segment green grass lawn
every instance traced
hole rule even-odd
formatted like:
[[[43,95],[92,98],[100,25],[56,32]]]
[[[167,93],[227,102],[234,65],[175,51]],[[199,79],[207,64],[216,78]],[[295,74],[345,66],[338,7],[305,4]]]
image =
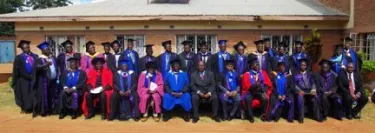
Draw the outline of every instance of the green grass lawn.
[[[0,111],[14,111],[18,112],[20,111],[18,107],[16,105],[14,100],[14,96],[13,89],[12,89],[7,85],[9,84],[0,84]],[[371,103],[368,103],[364,109],[361,114],[362,118],[362,119],[358,121],[368,122],[375,123],[375,104]],[[201,122],[214,122],[209,118],[208,114],[207,117],[201,117]],[[100,120],[100,115],[95,115],[97,116],[94,118],[92,119],[96,120]],[[49,118],[53,119],[57,119],[58,116],[56,115]],[[260,118],[259,120],[257,117],[256,122],[260,122]],[[308,121],[312,121],[314,120],[308,119],[306,120]],[[237,121],[241,121],[239,120],[234,120]],[[245,122],[247,121],[243,121],[241,122]],[[82,116],[81,117],[83,120]]]

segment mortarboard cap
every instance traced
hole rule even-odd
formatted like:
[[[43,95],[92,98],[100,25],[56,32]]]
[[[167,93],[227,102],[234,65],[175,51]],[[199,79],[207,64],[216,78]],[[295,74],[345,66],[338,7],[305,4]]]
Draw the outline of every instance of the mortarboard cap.
[[[308,63],[308,59],[304,58],[303,59],[299,59],[298,61],[301,65],[302,62]]]
[[[127,39],[128,42],[134,42],[135,40],[131,38]]]
[[[270,42],[270,39],[269,38],[265,38],[264,40],[263,38],[263,42]]]
[[[188,40],[186,40],[181,43],[182,44],[185,46],[185,45],[189,45],[191,47],[192,46],[192,42]]]
[[[94,65],[97,64],[99,62],[101,62],[103,65],[105,63],[105,59],[102,57],[97,57],[93,58],[91,62],[93,66]]]
[[[278,62],[277,65],[277,67],[284,66],[285,66],[285,63],[283,62]]]
[[[83,46],[86,47],[91,45],[95,45],[95,43],[91,41],[89,41]]]
[[[279,42],[278,45],[278,47],[282,47],[287,48],[289,46],[284,42]]]
[[[70,61],[68,62],[73,61],[79,61],[81,59],[77,57],[72,56],[74,57],[70,57],[67,61]]]
[[[225,65],[231,65],[232,63],[232,66],[235,62],[235,61],[231,59],[229,60],[225,60]]]
[[[61,46],[63,46],[64,47],[73,45],[73,42],[69,40],[64,41],[62,44],[61,42]]]
[[[121,44],[119,40],[114,40],[111,44],[110,46],[113,47],[114,44],[119,44],[117,45],[121,46]]]
[[[335,49],[342,49],[343,48],[343,44],[338,44],[334,45],[335,47]]]
[[[167,40],[167,41],[162,42],[162,46],[165,47],[168,45],[171,45],[172,41],[171,43],[171,40]]]
[[[17,47],[19,48],[23,48],[21,47],[26,44],[28,45],[32,42],[25,40],[21,40],[18,45]]]
[[[262,40],[256,40],[258,41],[254,41],[255,46],[256,45],[263,44],[264,41]]]
[[[245,49],[246,49],[246,45],[241,41],[239,42],[235,45],[233,46],[235,50],[239,50],[237,49],[241,46]]]
[[[178,59],[173,59],[175,60],[171,60],[170,63],[171,65],[178,64],[180,65],[180,60]]]
[[[352,42],[354,40],[349,37],[347,37],[343,40],[345,40],[345,42]]]
[[[219,40],[218,43],[220,46],[226,45],[227,41],[228,40]]]
[[[129,64],[130,60],[129,60],[125,58],[120,60],[119,59],[119,63],[122,67],[122,65],[126,65]]]
[[[49,47],[49,43],[45,41],[44,42],[36,46],[40,49],[41,50],[42,50]]]
[[[321,66],[324,64],[332,65],[331,64],[331,62],[329,60],[323,59],[319,62],[320,67]]]
[[[147,44],[142,47],[151,48],[155,45],[153,44]]]
[[[250,60],[249,58],[248,64],[251,65],[255,63],[258,63],[258,58],[251,58]]]
[[[146,67],[148,68],[152,68],[156,69],[157,67],[157,65],[155,61],[150,61],[146,63]]]
[[[107,47],[111,46],[111,43],[109,42],[103,42],[102,44],[101,42],[102,46]]]
[[[303,46],[305,44],[303,42],[299,41],[295,41],[294,43],[295,45],[299,45]]]

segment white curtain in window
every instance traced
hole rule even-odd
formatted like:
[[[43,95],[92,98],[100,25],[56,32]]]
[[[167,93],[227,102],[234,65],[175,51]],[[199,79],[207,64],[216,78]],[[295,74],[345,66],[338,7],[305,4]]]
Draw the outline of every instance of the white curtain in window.
[[[185,41],[186,38],[185,35],[177,35],[176,39],[177,37],[176,41],[177,39],[176,44],[176,53],[180,53],[183,52],[183,45],[180,44],[184,41]]]
[[[367,47],[368,45],[369,51],[369,56],[370,60],[375,60],[375,34],[370,34],[367,36],[367,40],[366,40],[368,44]]]

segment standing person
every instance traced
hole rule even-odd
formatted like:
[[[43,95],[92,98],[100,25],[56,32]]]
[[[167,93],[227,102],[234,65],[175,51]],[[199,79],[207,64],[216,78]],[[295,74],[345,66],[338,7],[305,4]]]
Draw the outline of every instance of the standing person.
[[[242,82],[242,87],[241,96],[244,100],[243,99],[244,106],[247,111],[248,119],[250,123],[254,122],[253,108],[257,108],[260,107],[261,109],[261,120],[264,121],[269,120],[269,114],[270,106],[273,101],[271,96],[273,92],[273,86],[267,72],[261,69],[259,63],[258,59],[254,58],[251,60],[249,60],[249,63],[250,71],[246,72],[243,77]]]
[[[140,112],[143,116],[141,119],[142,123],[143,122],[147,121],[148,117],[148,107],[153,106],[153,117],[154,121],[159,122],[160,118],[161,108],[162,98],[164,94],[164,84],[162,74],[158,71],[156,70],[157,66],[156,62],[154,61],[150,61],[146,63],[146,67],[147,69],[140,74],[138,81],[138,87],[137,91],[140,98],[139,104],[139,108]]]
[[[92,59],[91,64],[96,67],[93,67],[95,68],[89,70],[87,74],[87,79],[86,83],[87,85],[87,89],[84,95],[82,106],[82,109],[84,113],[86,119],[90,119],[95,116],[94,107],[98,107],[98,102],[100,102],[101,114],[102,112],[101,119],[105,120],[108,116],[110,112],[110,103],[111,95],[113,91],[113,76],[112,72],[108,69],[103,67],[103,64],[105,64],[105,59],[102,57],[96,57]]]
[[[140,58],[139,61],[139,67],[140,72],[142,72],[146,70],[147,70],[147,63],[152,61],[155,62],[156,62],[156,58],[157,57],[153,56],[153,48],[151,48],[155,45],[153,44],[148,44],[144,46],[146,49],[146,55]]]
[[[215,83],[214,74],[210,71],[206,70],[205,65],[203,61],[199,61],[197,65],[198,65],[197,71],[194,71],[191,76],[191,83],[190,83],[192,91],[191,93],[192,97],[193,109],[193,123],[197,123],[199,119],[199,102],[205,100],[212,103],[212,110],[213,114],[212,119],[217,122],[220,122],[220,119],[218,115],[219,107],[219,100],[218,100],[216,91],[215,87]]]
[[[341,71],[338,77],[338,88],[337,93],[341,95],[343,101],[343,105],[346,115],[347,119],[351,120],[354,116],[355,119],[360,119],[360,116],[357,114],[364,108],[368,101],[368,97],[364,94],[364,90],[362,81],[358,72],[355,72],[355,66],[356,66],[354,62],[348,62],[346,66],[346,70]],[[354,108],[352,107],[353,103],[353,102],[357,102],[356,106]]]
[[[289,55],[285,53],[288,46],[283,42],[280,42],[278,48],[278,50],[275,56],[274,55],[275,66],[273,66],[273,70],[276,70],[277,68],[277,64],[281,62],[285,63],[284,64],[285,70],[286,73],[290,73],[291,64],[290,63],[290,59]]]
[[[290,56],[291,70],[292,73],[297,72],[298,72],[300,67],[299,60],[304,59],[308,62],[306,63],[309,64],[306,69],[309,71],[311,71],[311,61],[307,53],[303,51],[303,47],[304,43],[300,41],[296,41],[295,44],[295,52]]]
[[[212,56],[211,58],[212,60],[212,64],[211,69],[213,73],[214,71],[215,76],[215,80],[219,79],[220,77],[220,73],[224,73],[225,71],[225,61],[228,60],[233,60],[234,58],[230,53],[226,51],[226,46],[227,40],[219,40],[218,42],[220,51]]]
[[[114,74],[114,90],[116,90],[112,93],[111,100],[111,111],[108,120],[113,120],[117,115],[120,121],[121,120],[127,120],[131,118],[133,118],[134,121],[138,121],[140,116],[139,111],[138,99],[139,99],[137,92],[138,75],[133,70],[129,70],[128,67],[130,60],[125,59],[121,59],[120,62],[120,70],[119,70],[115,73]]]
[[[34,106],[33,117],[36,117],[37,113],[44,117],[50,114],[55,113],[55,109],[57,110],[59,90],[57,88],[57,79],[58,69],[56,59],[51,53],[49,48],[49,44],[48,42],[44,42],[36,46],[41,50],[42,56],[41,54],[37,60],[38,63],[37,68],[37,82],[35,98],[33,102],[34,102]]]
[[[206,69],[207,70],[212,72],[212,68],[211,70],[212,64],[212,59],[211,61],[212,54],[209,50],[208,52],[208,47],[207,42],[203,42],[198,46],[200,46],[200,50],[197,54],[195,59],[194,60],[194,64],[198,64],[199,61],[203,61],[205,63]]]
[[[226,60],[225,63],[225,68],[224,72],[219,74],[220,75],[220,79],[217,85],[220,90],[220,99],[222,106],[223,116],[224,120],[231,121],[235,116],[238,110],[240,103],[241,99],[240,94],[240,80],[238,79],[238,75],[234,68],[234,60]],[[234,105],[230,108],[229,105]]]
[[[178,55],[179,59],[181,62],[181,70],[185,71],[189,76],[190,76],[192,72],[194,69],[194,59],[196,55],[195,53],[191,51],[192,43],[191,41],[185,41],[180,44],[183,44],[184,51]]]
[[[324,121],[327,120],[330,110],[333,110],[335,115],[334,117],[339,120],[342,120],[342,100],[340,95],[336,93],[337,89],[337,80],[336,75],[332,72],[330,68],[331,64],[330,61],[324,59],[320,61],[319,65],[321,66],[320,71],[318,78],[319,79],[317,85],[319,89],[320,87],[321,92],[319,92],[322,98],[322,104],[323,116],[322,120]]]
[[[36,82],[36,74],[37,60],[38,56],[30,51],[30,41],[22,40],[21,40],[18,45],[17,47],[21,49],[22,53],[16,56],[13,63],[12,83],[11,87],[12,87],[14,91],[15,99],[16,104],[20,107],[21,111],[21,114],[26,113],[31,113],[33,108],[33,94],[35,93],[34,86]]]
[[[127,39],[127,48],[123,53],[121,59],[123,58],[129,60],[130,60],[128,67],[129,70],[133,70],[135,73],[139,74],[140,70],[139,72],[139,67],[137,66],[139,66],[138,62],[139,58],[139,54],[134,50],[133,51],[134,45],[134,41],[136,40],[132,39]]]
[[[170,61],[174,60],[178,58],[178,55],[176,53],[172,52],[171,41],[172,40],[170,40],[162,42],[162,44],[165,50],[166,51],[157,57],[158,70],[162,73],[163,77],[165,77],[170,70]]]
[[[339,45],[335,45],[335,52],[333,56],[331,57],[330,61],[332,62],[331,67],[331,68],[335,73],[335,75],[338,75],[343,68],[345,68],[345,66],[343,64],[343,55],[342,53],[343,49],[343,45],[341,44],[337,44]]]
[[[245,51],[246,47],[244,43],[241,41],[237,43],[234,47],[234,49],[235,49],[237,53],[234,55],[236,64],[235,69],[236,67],[236,71],[240,76],[242,78],[244,73],[245,73],[248,67],[248,60],[246,56],[245,55]]]
[[[101,54],[98,52],[96,52],[95,45],[95,43],[91,41],[88,41],[85,45],[86,49],[86,52],[83,56],[82,54],[80,65],[81,70],[84,70],[87,74],[89,70],[94,69],[94,65],[91,64],[93,58],[98,57],[102,57],[103,59],[103,54]]]
[[[265,38],[264,40],[263,38],[264,48],[264,52],[265,50],[268,54],[269,53],[270,58],[274,58],[277,54],[276,50],[271,47],[271,42],[269,38]],[[280,47],[280,44],[279,45]]]
[[[60,53],[57,57],[57,62],[59,70],[58,73],[59,76],[62,76],[64,72],[68,69],[69,69],[70,65],[68,59],[74,57],[78,57],[79,61],[81,57],[81,54],[79,53],[74,52],[73,47],[73,42],[69,41],[71,40],[67,40],[60,45],[63,46],[65,51],[64,53]],[[62,77],[59,78],[62,79]]]
[[[346,37],[344,40],[344,48],[342,52],[343,56],[343,65],[344,67],[347,66],[348,63],[351,62],[354,64],[354,71],[359,73],[362,67],[362,60],[361,58],[355,50],[351,48],[353,41],[350,37]]]
[[[112,42],[110,46],[111,46],[111,47],[114,52],[113,56],[109,56],[109,58],[107,60],[107,65],[108,67],[112,72],[113,73],[117,72],[120,66],[119,65],[119,60],[121,55],[120,48],[121,46],[119,41],[117,40],[116,40]]]
[[[255,46],[256,44],[256,51],[253,52],[248,55],[248,60],[252,60],[256,59],[258,60],[260,69],[261,69],[269,74],[271,73],[272,61],[269,54],[265,51],[264,50],[263,40],[259,40],[254,42]]]
[[[312,105],[312,111],[314,119],[318,121],[318,122],[322,122],[321,118],[320,117],[320,111],[319,107],[320,101],[319,97],[317,93],[318,92],[316,84],[313,76],[312,73],[307,70],[307,66],[309,65],[307,59],[301,59],[298,61],[300,66],[299,71],[298,71],[293,75],[293,79],[296,97],[297,97],[298,117],[298,122],[303,124],[304,120],[304,115],[307,109],[307,107],[305,107],[305,102],[308,102],[308,104]]]
[[[78,115],[78,111],[80,106],[79,98],[83,96],[83,90],[86,84],[86,73],[78,68],[78,67],[80,56],[76,57],[71,57],[67,60],[69,63],[69,68],[64,71],[62,75],[61,83],[64,89],[60,94],[59,113],[60,111],[59,119],[63,119],[66,115],[68,109],[71,109],[72,113],[72,119],[76,119]]]
[[[191,101],[191,97],[189,91],[189,79],[187,73],[181,70],[180,69],[180,60],[176,59],[170,62],[172,66],[172,70],[166,74],[165,79],[164,89],[165,93],[163,99],[163,107],[166,112],[164,113],[163,117],[163,121],[165,122],[172,118],[171,117],[169,113],[169,112],[177,106],[175,105],[179,105],[185,110],[186,114],[184,116],[185,123],[190,121],[190,111],[192,107]]]
[[[288,111],[287,109],[288,115],[287,120],[289,123],[293,123],[294,115],[294,98],[292,90],[293,86],[292,76],[286,71],[285,63],[283,62],[278,62],[277,67],[277,73],[273,73],[272,79],[275,89],[274,93],[275,94],[271,95],[277,99],[276,103],[272,107],[271,114],[271,119],[277,122],[280,118],[283,112],[285,106],[288,106]]]
[[[113,64],[113,60],[114,58],[112,53],[111,52],[111,43],[109,42],[103,42],[102,44],[104,51],[103,56],[105,60],[105,64],[103,66],[110,69],[111,68],[111,64]]]

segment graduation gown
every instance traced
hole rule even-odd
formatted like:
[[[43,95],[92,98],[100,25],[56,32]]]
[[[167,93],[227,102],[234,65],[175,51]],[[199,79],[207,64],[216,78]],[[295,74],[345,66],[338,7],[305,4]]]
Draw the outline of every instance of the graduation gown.
[[[330,61],[332,62],[331,66],[331,70],[333,70],[336,74],[337,75],[338,75],[344,66],[342,65],[344,65],[343,62],[343,56],[341,53],[340,55],[331,57]]]
[[[276,66],[278,62],[276,60],[276,55],[278,55],[277,51],[275,49],[271,48],[269,48],[269,50],[267,52],[269,55],[271,62],[271,67],[272,71],[276,71],[276,68],[275,70],[273,66]]]
[[[146,71],[143,71],[140,75],[138,81],[137,91],[140,98],[139,106],[140,112],[141,113],[143,114],[146,113],[147,105],[149,104],[148,101],[151,96],[152,100],[153,98],[154,104],[155,113],[161,113],[161,108],[162,98],[164,94],[164,83],[162,75],[160,72],[157,72],[151,76],[146,76],[150,74]],[[157,86],[155,93],[151,94],[150,92],[149,94],[150,86],[151,82],[155,83]]]
[[[161,72],[163,76],[164,79],[165,77],[170,70],[171,70],[170,67],[171,67],[170,62],[172,60],[174,60],[178,58],[178,55],[176,53],[170,52],[172,53],[165,52],[164,53],[158,56],[157,59],[158,68],[159,72]]]
[[[156,61],[157,60],[156,57],[152,56],[150,57],[146,55],[146,56],[141,57],[139,60],[139,68],[140,72],[146,71],[147,67],[148,66],[146,66],[148,62],[152,61]]]
[[[247,57],[244,55],[239,55],[238,53],[234,55],[236,63],[235,68],[236,68],[236,72],[240,75],[244,74],[248,69],[248,57]]]
[[[34,115],[38,114],[45,115],[52,113],[56,113],[58,112],[59,94],[62,90],[58,90],[57,85],[58,72],[58,68],[56,60],[56,58],[52,56],[52,57],[47,58],[46,56],[42,55],[37,59],[38,66],[37,64],[37,80],[36,93],[34,96]],[[52,63],[53,64],[50,66],[45,67],[42,65],[45,65],[49,59]]]
[[[275,55],[273,59],[273,61],[274,61],[272,70],[275,71],[277,69],[277,65],[279,62],[283,62],[285,65],[285,72],[290,73],[291,64],[290,59],[290,58],[287,54],[281,55],[277,54],[279,55]]]
[[[206,70],[213,72],[212,71],[212,61],[211,57],[212,59],[212,54],[211,52],[207,52],[206,54],[201,53],[203,52],[198,52],[195,57],[194,62],[195,65],[197,65],[199,61],[203,61],[205,62]]]
[[[290,65],[291,63],[290,68],[292,73],[298,72],[300,68],[299,65],[299,60],[302,59],[307,59],[307,70],[310,71],[311,71],[312,67],[311,60],[307,54],[308,53],[302,52],[300,53],[293,53],[290,57]]]
[[[114,115],[119,115],[120,120],[121,119],[134,118],[134,117],[138,118],[140,116],[139,112],[138,103],[137,84],[138,76],[136,75],[138,74],[131,70],[127,71],[129,72],[124,72],[120,70],[118,70],[114,75],[114,91],[111,97],[111,109],[110,118],[116,116]],[[120,91],[126,92],[129,91],[130,89],[130,95],[128,96],[122,96],[120,95]]]
[[[358,71],[359,73],[362,68],[362,63],[363,63],[361,58],[358,54],[357,52],[352,49],[349,49],[349,50],[347,53],[344,49],[342,52],[343,57],[342,61],[344,68],[348,63],[349,61],[353,62],[355,66],[354,65],[354,69],[357,73]]]
[[[13,63],[12,83],[11,86],[14,90],[15,100],[16,104],[24,111],[31,112],[31,111],[33,107],[33,96],[35,93],[36,89],[34,88],[36,81],[36,76],[37,68],[36,70],[38,56],[32,53],[29,56],[24,53],[21,54],[16,56]]]
[[[260,70],[257,74],[251,70],[251,71],[246,72],[243,76],[242,82],[242,86],[241,97],[244,99],[242,103],[244,107],[248,107],[246,109],[249,117],[253,117],[253,108],[260,108],[262,109],[262,113],[265,114],[265,118],[269,117],[270,104],[273,92],[273,85],[269,77],[267,72],[263,70]],[[260,81],[260,86],[256,86],[255,83],[257,80]],[[262,96],[263,93],[267,93],[266,94],[268,98]]]
[[[308,102],[308,104],[312,105],[313,116],[315,120],[320,120],[320,111],[319,106],[321,102],[320,103],[320,98],[318,92],[320,92],[319,88],[316,87],[316,79],[312,74],[312,73],[306,71],[305,74],[301,73],[302,72],[296,72],[293,77],[294,87],[295,89],[296,99],[298,110],[298,118],[299,120],[303,120],[304,119],[304,115],[307,111],[306,107],[305,106],[305,102]],[[309,93],[313,90],[316,90],[317,94],[314,96]],[[306,94],[302,96],[297,93],[300,91],[306,92],[304,93]],[[303,74],[304,75],[305,75],[305,80],[304,78]]]
[[[101,54],[97,52],[98,53],[96,53],[93,55],[91,55],[87,53],[83,55],[82,55],[80,63],[80,67],[82,71],[83,69],[87,74],[89,70],[94,69],[94,67],[91,62],[93,58],[98,57],[102,57],[104,58],[103,54]],[[107,66],[105,65],[104,65],[105,67]]]
[[[253,52],[248,55],[248,60],[251,60],[257,58],[260,66],[260,70],[261,69],[264,71],[268,73],[268,75],[271,74],[272,68],[272,59],[269,54],[270,53],[264,52],[261,54],[257,52]]]
[[[69,67],[69,62],[67,60],[72,57],[77,57],[81,58],[81,54],[79,53],[68,54],[66,53],[60,53],[57,57],[57,62],[59,70],[59,73],[61,77],[64,73]]]
[[[102,68],[101,72],[99,73],[94,69],[89,70],[87,74],[87,78],[86,83],[89,89],[94,89],[97,87],[98,77],[102,77],[100,79],[101,85],[99,86],[103,87],[103,89],[109,86],[109,89],[105,90],[102,92],[96,95],[90,93],[89,91],[91,90],[87,90],[84,92],[84,96],[82,106],[82,110],[85,116],[88,117],[88,116],[94,114],[93,109],[89,109],[92,108],[88,106],[96,107],[99,101],[102,100],[106,100],[102,102],[101,101],[102,113],[106,116],[108,116],[110,112],[110,101],[113,90],[113,76],[112,72],[108,69],[106,68]],[[101,95],[100,96],[100,100],[97,95]],[[92,103],[92,106],[87,104]],[[91,100],[93,101],[88,101]]]
[[[164,88],[165,93],[163,99],[163,107],[166,111],[170,111],[177,105],[181,105],[185,111],[189,112],[192,107],[191,101],[191,97],[189,93],[188,94],[189,88],[189,79],[186,72],[184,72],[180,70],[177,74],[171,71],[167,73],[165,77]],[[179,97],[175,97],[171,94],[172,92],[179,93],[184,93]],[[177,76],[177,81],[176,78],[176,74]]]
[[[118,54],[110,54],[107,58],[106,60],[107,68],[109,68],[112,72],[113,73],[117,72],[119,69],[119,60],[121,56],[121,53],[116,53]]]
[[[293,86],[292,77],[290,74],[286,73],[273,73],[272,78],[274,89],[275,87],[272,97],[274,97],[275,101],[271,106],[272,108],[270,115],[271,117],[269,118],[278,121],[280,118],[284,109],[284,107],[287,107],[288,117],[287,116],[288,121],[293,121],[294,117],[294,98],[292,90]],[[278,96],[285,96],[285,99],[283,100],[278,99]]]
[[[329,72],[326,74],[321,73],[316,77],[318,77],[318,81],[317,85],[320,91],[319,94],[322,99],[322,105],[321,107],[323,111],[323,116],[326,117],[329,115],[330,110],[334,111],[335,117],[340,118],[342,117],[342,100],[340,95],[336,93],[337,91],[337,79],[334,73],[333,72]]]
[[[238,74],[234,71],[232,72],[228,72],[220,73],[219,76],[219,82],[217,82],[217,85],[220,90],[219,98],[221,102],[222,106],[223,116],[225,119],[228,119],[228,115],[232,118],[234,117],[238,110],[240,104],[241,98],[239,93],[240,91],[240,82]],[[227,91],[231,92],[235,91],[238,93],[237,94],[231,97],[226,94]],[[228,106],[231,105],[233,106]]]
[[[121,55],[120,59],[126,59],[131,61],[129,63],[131,64],[128,64],[128,69],[131,70],[136,71],[134,72],[138,74],[140,73],[138,61],[139,61],[139,55],[136,51],[127,49],[128,50],[123,51],[122,55]]]
[[[178,55],[179,59],[181,62],[180,61],[181,66],[181,70],[182,70],[188,74],[190,79],[190,77],[191,73],[196,70],[196,64],[195,66],[194,61],[196,54],[194,52],[190,52],[187,54],[184,52],[183,52]]]
[[[227,60],[231,60],[233,59],[234,61],[234,58],[230,53],[225,51],[226,52],[219,51],[219,52],[213,55],[212,54],[211,60],[212,58],[212,64],[211,69],[213,73],[214,71],[215,77],[216,79],[220,78],[219,72],[220,73],[224,73],[225,69],[226,69],[225,66],[225,61]],[[225,57],[224,59],[224,55],[225,53]]]
[[[68,92],[62,91],[60,94],[60,112],[63,111],[68,108],[71,109],[75,110],[79,109],[80,105],[79,100],[80,102],[80,97],[82,97],[84,92],[84,88],[86,84],[86,73],[83,71],[79,69],[78,69],[74,72],[73,72],[70,70],[66,70],[62,75],[61,83],[64,89],[72,88],[76,90],[75,91],[71,93],[66,93]]]

